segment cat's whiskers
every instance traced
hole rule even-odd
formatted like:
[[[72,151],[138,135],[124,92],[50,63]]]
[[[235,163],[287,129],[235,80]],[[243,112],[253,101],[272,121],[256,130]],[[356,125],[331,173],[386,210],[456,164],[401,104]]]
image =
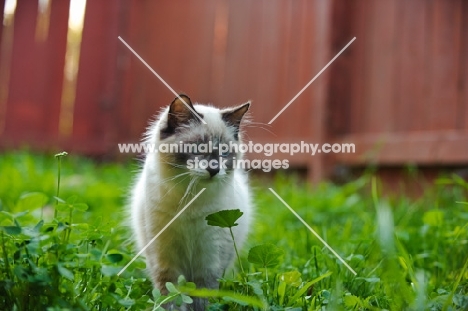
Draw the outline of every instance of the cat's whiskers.
[[[266,123],[256,122],[246,122],[242,124],[244,128],[258,128],[266,131],[270,134],[274,135],[276,138],[277,134],[269,129],[272,126]]]
[[[192,177],[183,196],[182,197],[179,202],[179,208],[184,205],[185,202],[187,202],[189,196],[188,195],[192,193],[192,190],[196,190],[193,188],[195,188],[194,186],[197,182],[198,181],[198,177],[192,176]]]
[[[166,192],[161,198],[160,196],[160,200],[161,200],[167,196],[169,194],[170,194],[173,189],[182,183],[187,180],[188,177],[184,178],[176,183],[167,191]]]
[[[167,161],[161,160],[162,163],[166,164],[172,168],[173,169],[180,168],[185,169],[187,168],[186,165],[176,163]]]
[[[180,177],[190,174],[190,172],[185,172],[172,176],[170,176],[164,179],[160,180],[157,184],[159,185],[167,182],[172,181]]]

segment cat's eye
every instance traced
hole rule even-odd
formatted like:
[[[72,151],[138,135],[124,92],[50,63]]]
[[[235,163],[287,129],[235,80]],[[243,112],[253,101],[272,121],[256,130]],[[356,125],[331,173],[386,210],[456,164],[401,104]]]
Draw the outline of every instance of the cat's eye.
[[[224,151],[220,153],[221,158],[222,157],[226,157],[230,155],[230,152],[228,151]]]

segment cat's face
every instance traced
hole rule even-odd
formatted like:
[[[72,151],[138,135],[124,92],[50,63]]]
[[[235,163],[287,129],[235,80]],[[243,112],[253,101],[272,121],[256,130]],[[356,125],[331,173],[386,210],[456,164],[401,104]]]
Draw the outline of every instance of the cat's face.
[[[250,102],[234,108],[220,110],[211,106],[197,105],[192,105],[190,98],[184,95],[180,95],[171,104],[159,124],[159,142],[167,147],[166,152],[160,153],[160,159],[173,168],[175,173],[184,172],[191,176],[210,181],[225,178],[234,169],[236,160],[240,160],[241,156],[235,146],[240,143],[240,126],[242,118],[249,109]],[[201,120],[206,121],[205,125]]]

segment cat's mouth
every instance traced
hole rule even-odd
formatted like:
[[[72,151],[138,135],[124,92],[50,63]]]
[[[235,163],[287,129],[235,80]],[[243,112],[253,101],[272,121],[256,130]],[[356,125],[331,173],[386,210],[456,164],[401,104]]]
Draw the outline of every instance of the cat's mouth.
[[[227,175],[227,173],[225,169],[205,169],[207,170],[202,170],[192,171],[192,176],[193,176],[201,180],[211,182],[220,180],[224,179]]]

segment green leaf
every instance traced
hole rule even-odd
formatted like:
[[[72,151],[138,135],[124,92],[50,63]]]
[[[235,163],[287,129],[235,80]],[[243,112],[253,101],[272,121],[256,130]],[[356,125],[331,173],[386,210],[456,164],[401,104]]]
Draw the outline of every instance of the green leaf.
[[[27,210],[25,211],[19,212],[14,214],[15,221],[16,223],[16,219],[19,218],[20,218],[28,214],[30,212]]]
[[[189,304],[193,303],[193,299],[189,296],[185,295],[181,295],[182,299],[183,302],[187,304]]]
[[[88,205],[84,203],[75,203],[74,205],[73,203],[73,208],[80,211],[86,211],[88,209]]]
[[[5,218],[6,220],[6,218],[12,221],[13,221],[14,217],[14,215],[5,211],[0,211],[0,215],[4,216],[6,216],[1,218]]]
[[[286,289],[286,283],[284,282],[280,282],[278,286],[278,290],[279,302],[281,306],[284,302],[284,300]]]
[[[123,255],[119,253],[115,252],[109,252],[106,257],[108,258],[110,262],[115,263],[122,261],[123,257]]]
[[[174,285],[173,283],[169,282],[167,282],[166,285],[166,287],[170,294],[171,293],[179,293],[179,289],[178,291],[177,289]]]
[[[291,272],[286,272],[279,275],[279,280],[285,282],[287,285],[291,285],[296,287],[300,286],[302,281],[301,277],[301,273],[297,271],[289,271]]]
[[[78,197],[75,195],[71,195],[73,196],[68,197],[66,201],[66,203],[70,204],[71,205],[75,203]]]
[[[248,285],[252,288],[254,295],[255,293],[258,297],[262,297],[264,296],[262,286],[262,282],[261,284],[258,280],[254,280],[246,283]]]
[[[43,227],[44,221],[45,220],[41,220],[34,226],[33,230],[34,232],[39,233],[41,228]]]
[[[438,210],[432,210],[425,212],[423,216],[423,222],[428,225],[433,226],[439,226],[443,224],[444,218],[444,214],[442,211]]]
[[[47,202],[48,200],[48,196],[43,193],[39,192],[30,192],[32,193],[27,193],[21,196],[16,206],[17,210],[32,210],[43,207]]]
[[[330,271],[324,274],[305,284],[290,300],[292,302],[294,302],[306,292],[311,286],[325,278],[331,275],[333,273]]]
[[[344,304],[347,308],[351,308],[354,309],[359,307],[362,306],[362,302],[360,298],[356,296],[352,295],[347,295],[343,298]]]
[[[63,201],[63,199],[56,196],[53,196],[54,199],[59,203],[66,203],[64,199]]]
[[[74,276],[73,273],[62,265],[60,264],[58,264],[57,267],[58,270],[61,275],[66,278],[72,281],[74,280]]]
[[[184,276],[185,275],[179,275],[178,280],[177,282],[178,286],[184,286],[186,283],[187,282]]]
[[[118,253],[113,253],[111,254],[107,254],[107,257],[109,261],[113,263],[117,263],[121,261],[122,261],[123,257],[123,255]]]
[[[135,304],[135,300],[130,298],[125,298],[118,300],[119,304],[120,304],[125,307],[128,308],[134,305]]]
[[[103,265],[101,269],[101,273],[106,276],[110,276],[117,275],[117,273],[119,273],[122,268],[121,267],[117,267],[111,266]]]
[[[81,230],[85,231],[89,229],[89,224],[85,223],[78,223],[70,225],[74,228],[78,230]]]
[[[1,227],[7,234],[16,235],[20,234],[22,229],[20,228],[22,227],[14,226],[4,226],[2,227]]]
[[[154,299],[155,300],[157,300],[160,296],[161,298],[161,293],[159,289],[158,288],[154,288],[152,291],[152,295]]]
[[[249,250],[248,259],[249,262],[258,265],[265,268],[270,267],[276,266],[280,263],[280,259],[283,254],[284,253],[282,249],[273,244],[264,244],[253,247]]]
[[[67,203],[59,203],[56,205],[56,209],[61,212],[63,212],[67,211],[72,208],[72,205]]]
[[[229,228],[239,225],[235,222],[244,214],[239,209],[236,209],[232,210],[223,210],[209,215],[205,218],[210,226],[215,226],[223,228]]]

